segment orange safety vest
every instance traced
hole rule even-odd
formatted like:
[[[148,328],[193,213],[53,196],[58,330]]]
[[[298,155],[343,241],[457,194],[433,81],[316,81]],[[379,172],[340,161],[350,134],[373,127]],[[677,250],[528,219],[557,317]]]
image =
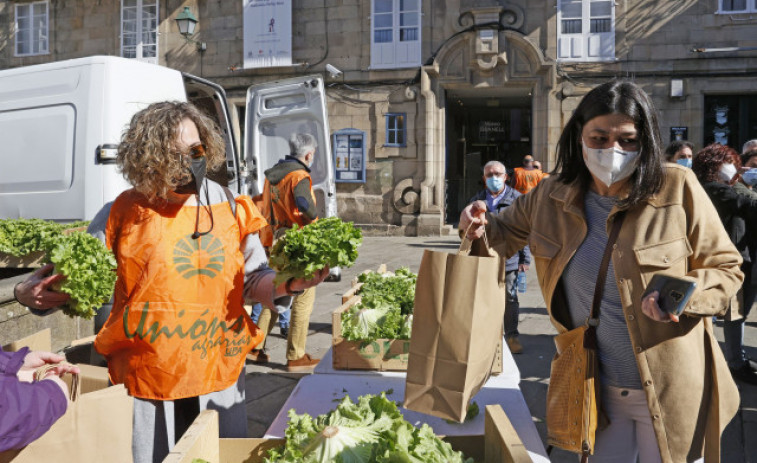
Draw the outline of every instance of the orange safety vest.
[[[548,175],[537,169],[529,170],[522,168],[515,168],[513,176],[513,187],[522,194],[526,194],[531,190],[536,187],[539,182]]]
[[[263,246],[268,247],[272,246],[274,233],[278,230],[291,228],[295,224],[301,227],[309,222],[303,215],[295,203],[294,189],[304,178],[310,182],[310,192],[313,197],[312,180],[308,172],[303,169],[288,173],[277,185],[272,185],[266,177],[262,195],[255,196],[255,202],[264,218],[268,221],[268,225],[260,231],[260,238]]]
[[[145,399],[170,400],[197,396],[225,389],[236,382],[244,365],[246,354],[262,341],[263,335],[243,309],[244,263],[240,243],[248,234],[256,232],[267,224],[248,196],[236,197],[236,218],[232,215],[229,202],[211,205],[214,225],[211,232],[194,240],[191,236],[195,229],[196,206],[171,205],[151,206],[143,196],[132,189],[121,194],[112,205],[106,228],[106,243],[116,256],[118,266],[113,309],[105,325],[95,340],[95,348],[107,358],[110,379],[113,384],[123,383],[132,396]],[[200,213],[199,231],[210,229],[210,218],[204,205]]]

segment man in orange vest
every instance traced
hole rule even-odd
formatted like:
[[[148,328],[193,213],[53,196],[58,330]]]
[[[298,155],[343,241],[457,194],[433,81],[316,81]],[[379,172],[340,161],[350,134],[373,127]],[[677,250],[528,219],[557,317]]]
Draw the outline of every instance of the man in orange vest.
[[[303,133],[296,133],[291,136],[289,142],[290,154],[265,172],[266,178],[262,194],[256,198],[256,203],[269,224],[260,232],[263,245],[270,248],[275,237],[295,224],[301,227],[317,219],[316,203],[312,188],[312,181],[310,171],[317,147],[316,139],[311,135]],[[312,312],[315,299],[315,288],[311,287],[295,297],[292,303],[290,325],[287,335],[287,350],[286,354],[288,371],[298,372],[312,370],[320,359],[310,357],[305,351],[310,316]],[[278,316],[268,308],[264,307],[258,320],[258,326],[267,336]],[[266,363],[269,356],[261,349],[254,349],[248,357],[258,363]]]
[[[543,173],[540,169],[536,169],[534,165],[534,158],[530,155],[526,155],[523,160],[523,167],[517,168],[514,169],[513,178],[513,187],[521,193],[526,194],[536,186],[544,178],[549,175]]]

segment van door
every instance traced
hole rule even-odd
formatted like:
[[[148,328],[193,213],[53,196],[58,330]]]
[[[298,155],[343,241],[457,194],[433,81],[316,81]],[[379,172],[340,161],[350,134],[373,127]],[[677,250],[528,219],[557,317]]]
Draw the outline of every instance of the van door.
[[[251,86],[247,91],[246,110],[245,159],[252,175],[249,180],[248,191],[251,196],[261,194],[265,179],[264,172],[290,153],[288,141],[291,134],[299,132],[311,134],[316,138],[318,145],[311,171],[311,175],[319,217],[329,217],[337,215],[334,174],[332,163],[325,90],[322,78],[316,75],[312,75]]]
[[[237,145],[225,92],[221,86],[212,82],[186,73],[182,73],[187,99],[206,114],[215,120],[224,135],[226,143],[226,166],[218,171],[208,173],[208,177],[220,184],[228,187],[233,191],[240,194],[245,194],[244,181],[241,175],[241,163],[239,158]]]

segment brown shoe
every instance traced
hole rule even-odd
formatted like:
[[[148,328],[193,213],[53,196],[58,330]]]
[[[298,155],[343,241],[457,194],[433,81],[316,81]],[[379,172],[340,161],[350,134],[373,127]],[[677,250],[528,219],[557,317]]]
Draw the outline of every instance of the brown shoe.
[[[319,363],[320,359],[310,357],[310,354],[304,354],[301,358],[294,360],[288,360],[287,365],[287,370],[290,372],[303,372],[312,371],[317,364]]]
[[[506,339],[507,344],[512,354],[518,354],[522,353],[523,349],[523,348],[517,337],[511,337]]]
[[[268,356],[263,349],[254,349],[247,355],[247,359],[254,363],[262,365],[267,364],[269,360]]]

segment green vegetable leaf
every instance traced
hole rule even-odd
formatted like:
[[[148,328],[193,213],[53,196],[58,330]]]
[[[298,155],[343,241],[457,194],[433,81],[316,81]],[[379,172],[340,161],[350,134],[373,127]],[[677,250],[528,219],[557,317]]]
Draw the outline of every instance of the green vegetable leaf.
[[[400,308],[403,315],[411,314],[413,310],[415,292],[415,288],[417,280],[417,275],[404,266],[393,273],[389,272],[383,274],[372,272],[362,273],[357,280],[363,283],[358,293],[361,297],[363,304],[374,307],[380,304],[386,303]]]
[[[350,222],[345,222],[335,216],[318,220],[301,228],[296,226],[286,231],[283,237],[276,241],[272,248],[269,263],[271,267],[278,272],[273,282],[278,285],[292,278],[312,279],[316,273],[327,266],[332,267],[349,267],[353,265],[358,255],[357,249],[362,242],[362,232]]]
[[[475,401],[468,405],[465,418],[463,422],[467,422],[474,419],[475,417],[479,415],[480,411],[478,404]],[[451,420],[444,420],[449,424],[461,424],[452,420]]]
[[[74,232],[67,235],[60,235],[56,238],[48,241],[47,257],[55,266],[55,272],[67,276],[56,290],[69,294],[71,298],[63,309],[64,313],[72,317],[77,316],[87,319],[94,317],[97,308],[109,301],[113,293],[116,279],[116,260],[112,252],[101,242],[96,238],[84,232]]]
[[[49,246],[51,242],[62,235],[63,230],[85,226],[90,222],[82,221],[65,224],[39,219],[5,219],[0,221],[0,252],[20,257],[39,251],[45,251]]]
[[[428,425],[416,428],[404,420],[395,403],[387,399],[385,394],[361,396],[355,404],[346,396],[335,410],[314,419],[307,414],[299,415],[293,410],[289,410],[289,422],[286,432],[286,445],[270,451],[265,461],[269,463],[288,463],[293,462],[316,463],[334,462],[341,463],[404,462],[431,463],[472,463],[471,459],[465,460],[460,452],[455,452],[450,445],[437,437]]]

